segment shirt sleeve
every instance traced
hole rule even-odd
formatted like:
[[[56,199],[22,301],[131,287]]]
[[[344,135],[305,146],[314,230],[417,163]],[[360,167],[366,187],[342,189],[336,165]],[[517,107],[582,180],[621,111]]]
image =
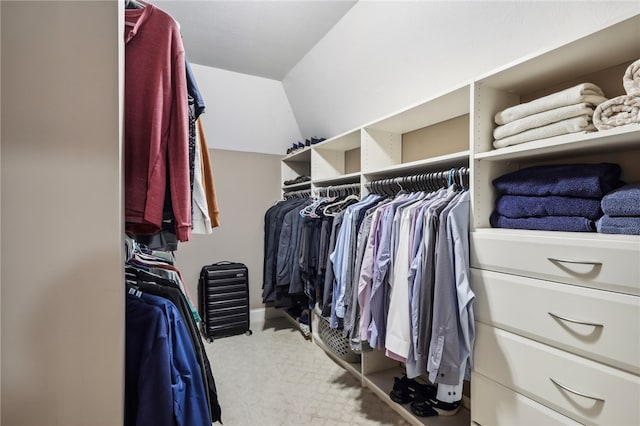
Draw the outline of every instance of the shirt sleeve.
[[[173,59],[172,81],[173,87],[172,105],[168,138],[168,153],[169,179],[172,201],[172,206],[175,219],[176,235],[179,241],[189,241],[191,236],[191,192],[190,188],[188,140],[189,135],[188,120],[188,104],[184,49],[177,33],[173,40],[175,52]]]

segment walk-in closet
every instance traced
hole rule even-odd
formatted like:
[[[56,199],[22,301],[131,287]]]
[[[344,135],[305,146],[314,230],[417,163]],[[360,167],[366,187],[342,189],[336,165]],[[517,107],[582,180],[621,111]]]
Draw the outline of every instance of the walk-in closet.
[[[640,417],[640,3],[625,1],[398,1],[162,0],[24,1],[0,0],[2,126],[0,144],[0,426],[417,425],[639,425]]]

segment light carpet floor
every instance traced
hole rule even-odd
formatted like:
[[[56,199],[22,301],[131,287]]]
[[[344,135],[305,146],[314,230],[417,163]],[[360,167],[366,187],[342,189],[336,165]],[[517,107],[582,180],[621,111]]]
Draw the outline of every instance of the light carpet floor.
[[[222,420],[225,426],[284,425],[394,425],[403,426],[409,424],[368,389],[362,387],[356,378],[337,364],[314,343],[306,339],[285,318],[269,319],[262,330],[253,329],[253,336],[239,335],[217,339],[212,343],[204,343],[213,370],[222,410]]]

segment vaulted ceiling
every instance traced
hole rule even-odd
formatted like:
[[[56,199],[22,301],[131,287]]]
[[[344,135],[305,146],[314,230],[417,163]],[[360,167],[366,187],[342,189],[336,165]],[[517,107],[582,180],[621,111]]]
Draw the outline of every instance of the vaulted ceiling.
[[[287,74],[305,55],[351,8],[357,2],[348,0],[328,1],[309,0],[305,1],[281,1],[187,0],[150,0],[153,4],[171,14],[180,24],[185,48],[190,62],[213,67],[281,81]]]

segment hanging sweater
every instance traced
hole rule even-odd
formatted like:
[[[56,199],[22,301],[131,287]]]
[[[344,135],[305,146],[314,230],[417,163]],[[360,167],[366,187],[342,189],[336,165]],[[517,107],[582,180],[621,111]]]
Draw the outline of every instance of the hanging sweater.
[[[125,218],[127,231],[134,234],[150,234],[161,230],[165,192],[169,185],[177,238],[181,241],[189,241],[191,231],[191,209],[188,148],[188,103],[184,50],[178,26],[169,14],[145,2],[145,9],[125,9],[125,21],[134,25],[125,24],[125,121],[124,144],[125,170]]]

